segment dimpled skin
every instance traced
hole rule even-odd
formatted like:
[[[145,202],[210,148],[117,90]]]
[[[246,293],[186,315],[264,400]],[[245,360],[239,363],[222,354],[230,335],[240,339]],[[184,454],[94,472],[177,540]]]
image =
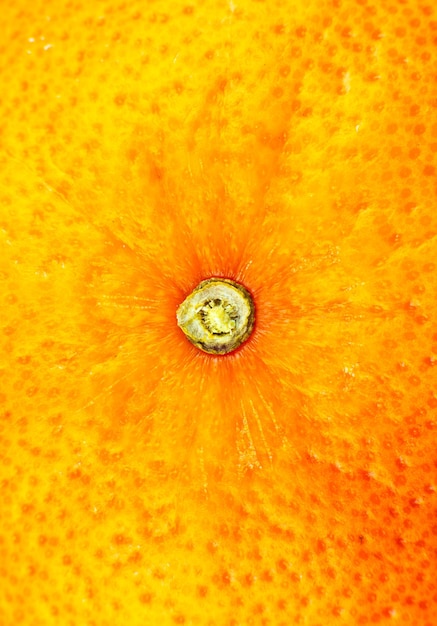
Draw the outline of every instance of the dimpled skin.
[[[437,98],[437,12],[427,0],[302,0],[181,2],[12,0],[2,3],[0,55],[0,275],[1,279],[0,362],[0,623],[4,626],[141,626],[145,625],[256,626],[388,624],[434,626],[437,613],[436,420]],[[255,297],[256,327],[251,339],[232,355],[216,357],[201,353],[186,340],[176,323],[175,309],[198,283],[213,275],[241,281]]]

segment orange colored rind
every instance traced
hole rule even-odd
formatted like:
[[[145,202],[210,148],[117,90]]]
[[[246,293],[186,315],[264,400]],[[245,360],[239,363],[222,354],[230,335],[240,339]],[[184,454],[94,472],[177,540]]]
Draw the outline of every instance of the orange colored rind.
[[[2,7],[0,133],[0,275],[2,283],[0,387],[0,624],[6,626],[146,625],[253,626],[397,624],[404,626],[434,626],[437,613],[436,436],[437,372],[437,229],[436,190],[437,113],[436,76],[437,11],[419,0],[382,3],[375,0],[183,2],[168,0],[97,3],[17,0]],[[205,354],[187,341],[177,324],[176,309],[200,282],[214,275],[245,285],[255,299],[256,325],[250,338],[226,357]]]

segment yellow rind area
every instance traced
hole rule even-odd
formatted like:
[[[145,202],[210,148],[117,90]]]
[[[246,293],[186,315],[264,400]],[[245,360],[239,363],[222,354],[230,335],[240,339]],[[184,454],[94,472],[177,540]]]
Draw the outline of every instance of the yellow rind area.
[[[16,0],[2,4],[0,55],[0,285],[0,625],[5,626],[174,626],[317,626],[379,624],[434,626],[437,612],[436,440],[437,378],[437,225],[436,192],[437,111],[436,76],[437,13],[432,4],[416,0],[383,3],[376,0],[181,2]],[[256,326],[250,340],[225,358],[203,354],[185,340],[176,322],[176,308],[202,279],[221,276],[246,284],[256,303]]]

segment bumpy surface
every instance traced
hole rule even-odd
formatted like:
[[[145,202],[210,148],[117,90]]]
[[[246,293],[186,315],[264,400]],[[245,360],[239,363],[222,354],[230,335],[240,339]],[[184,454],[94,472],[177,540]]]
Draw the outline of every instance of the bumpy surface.
[[[4,626],[99,626],[130,625],[269,626],[391,623],[433,626],[437,612],[436,422],[437,96],[437,10],[420,0],[291,0],[214,2],[10,0],[2,3],[0,57],[0,274],[1,278],[0,443],[0,623]],[[200,281],[216,274],[244,283],[256,297],[257,325],[249,341],[234,355],[216,357],[203,354],[187,342],[176,325],[175,308]]]

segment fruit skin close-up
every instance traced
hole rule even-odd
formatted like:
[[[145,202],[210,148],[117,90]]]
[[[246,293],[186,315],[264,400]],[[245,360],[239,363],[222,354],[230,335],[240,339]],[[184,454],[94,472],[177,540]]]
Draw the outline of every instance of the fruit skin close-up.
[[[1,13],[0,186],[0,626],[173,626],[258,626],[387,624],[433,626],[437,623],[437,302],[437,10],[429,0],[344,0],[116,1],[3,0]],[[208,354],[189,341],[178,325],[177,312],[196,287],[213,278],[240,284],[254,301],[254,328],[241,345],[227,354]],[[234,326],[233,309],[220,301],[207,322],[216,334]]]

